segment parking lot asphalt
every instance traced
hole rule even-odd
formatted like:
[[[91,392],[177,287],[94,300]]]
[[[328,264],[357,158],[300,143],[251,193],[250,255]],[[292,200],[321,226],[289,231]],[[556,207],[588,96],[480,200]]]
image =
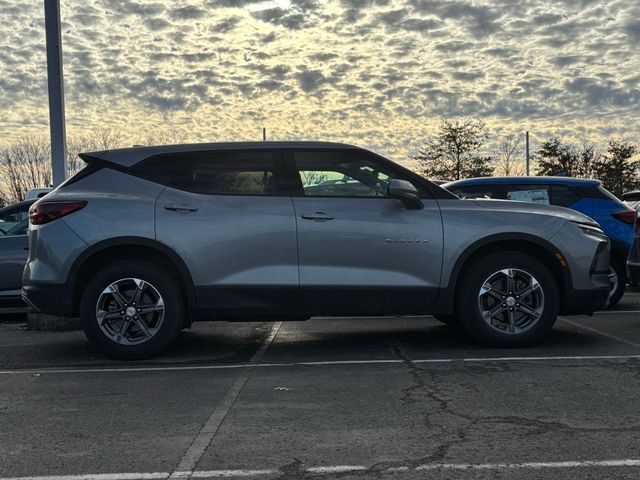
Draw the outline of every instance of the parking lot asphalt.
[[[92,351],[81,332],[42,332],[25,330],[18,315],[0,320],[0,478],[63,476],[61,480],[118,480],[184,478],[300,479],[305,478],[461,478],[535,479],[540,478],[640,478],[640,424],[638,404],[640,393],[640,289],[630,290],[615,311],[559,319],[551,337],[535,348],[504,350],[482,348],[460,332],[443,325],[431,317],[359,318],[316,318],[306,322],[270,323],[200,323],[182,333],[176,345],[162,357],[142,362],[113,362]]]

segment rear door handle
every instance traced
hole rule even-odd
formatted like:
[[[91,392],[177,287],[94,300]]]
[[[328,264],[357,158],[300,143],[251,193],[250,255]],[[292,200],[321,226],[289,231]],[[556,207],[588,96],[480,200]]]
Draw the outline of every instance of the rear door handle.
[[[328,215],[323,212],[317,212],[313,214],[304,214],[304,213],[300,216],[304,219],[311,220],[322,222],[325,221],[332,220],[335,218],[333,217]]]
[[[191,206],[192,205],[180,204],[176,205],[174,204],[165,204],[164,207],[165,210],[174,211],[181,213],[195,212],[198,210],[197,207]]]

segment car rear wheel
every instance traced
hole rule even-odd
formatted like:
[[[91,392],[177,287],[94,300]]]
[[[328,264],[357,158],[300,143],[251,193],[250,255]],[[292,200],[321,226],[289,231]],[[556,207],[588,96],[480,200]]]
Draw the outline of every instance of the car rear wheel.
[[[505,252],[485,256],[466,269],[460,288],[458,308],[460,321],[465,329],[475,338],[488,346],[503,347],[516,347],[533,345],[543,339],[551,330],[556,320],[559,309],[559,297],[557,283],[553,275],[546,266],[536,259],[528,255],[515,252]]]
[[[611,258],[609,279],[610,283],[610,292],[606,307],[609,308],[617,304],[624,294],[626,289],[626,285],[627,281],[625,268],[622,263],[614,259]]]
[[[139,261],[116,262],[102,269],[89,281],[82,295],[80,306],[80,315],[86,336],[101,352],[112,358],[128,360],[147,358],[160,352],[174,341],[182,327],[184,316],[184,305],[181,293],[173,280],[165,271],[150,263]]]

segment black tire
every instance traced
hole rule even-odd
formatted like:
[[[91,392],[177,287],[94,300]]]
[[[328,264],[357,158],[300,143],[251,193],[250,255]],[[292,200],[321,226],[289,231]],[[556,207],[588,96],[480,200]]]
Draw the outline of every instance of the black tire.
[[[607,308],[611,308],[617,304],[625,293],[627,281],[626,272],[626,266],[621,262],[616,259],[612,258],[610,262],[610,266],[614,271],[617,276],[617,285],[614,291],[611,293],[607,303]]]
[[[557,283],[552,273],[543,263],[531,256],[517,252],[493,253],[481,258],[464,270],[458,290],[458,312],[461,324],[469,334],[482,343],[488,346],[505,348],[530,346],[539,342],[550,333],[558,314],[560,301]],[[494,274],[504,269],[518,269],[534,277],[538,282],[544,297],[544,302],[541,306],[542,310],[538,320],[532,323],[530,328],[522,332],[516,333],[507,333],[489,325],[482,316],[479,301],[479,293],[485,281]]]
[[[111,358],[123,360],[134,360],[148,358],[157,354],[173,343],[184,324],[185,308],[183,297],[180,290],[170,275],[164,270],[153,264],[143,261],[130,260],[117,262],[98,271],[89,281],[82,294],[79,309],[80,316],[85,334],[92,344],[96,346],[99,351]],[[126,278],[135,278],[143,280],[153,286],[163,299],[164,307],[164,318],[156,333],[148,341],[135,345],[125,345],[118,343],[107,336],[102,330],[98,323],[96,310],[97,302],[105,288],[117,281]]]

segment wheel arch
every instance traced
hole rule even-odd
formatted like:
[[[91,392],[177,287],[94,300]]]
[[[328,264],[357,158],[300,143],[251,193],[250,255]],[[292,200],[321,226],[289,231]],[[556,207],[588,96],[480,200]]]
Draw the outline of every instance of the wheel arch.
[[[171,248],[157,241],[140,237],[119,237],[98,242],[87,249],[75,260],[70,269],[67,284],[71,287],[72,297],[72,304],[74,315],[78,312],[82,288],[87,282],[91,275],[101,267],[119,260],[134,259],[148,261],[163,268],[175,278],[180,279],[178,285],[186,302],[187,312],[186,322],[188,327],[195,318],[197,307],[197,301],[191,275],[186,265],[179,255]]]
[[[627,247],[623,243],[618,240],[610,238],[611,250],[611,258],[619,262],[624,265],[627,260],[629,252]]]
[[[514,251],[532,256],[540,261],[549,268],[558,283],[561,305],[563,306],[568,293],[572,288],[571,274],[568,266],[564,260],[564,267],[556,254],[560,255],[564,259],[561,252],[553,244],[542,238],[527,234],[514,233],[516,234],[497,234],[478,240],[466,248],[456,261],[450,275],[448,285],[441,290],[437,304],[437,312],[449,314],[453,312],[458,291],[459,281],[465,270],[476,260],[485,255],[502,251]]]

